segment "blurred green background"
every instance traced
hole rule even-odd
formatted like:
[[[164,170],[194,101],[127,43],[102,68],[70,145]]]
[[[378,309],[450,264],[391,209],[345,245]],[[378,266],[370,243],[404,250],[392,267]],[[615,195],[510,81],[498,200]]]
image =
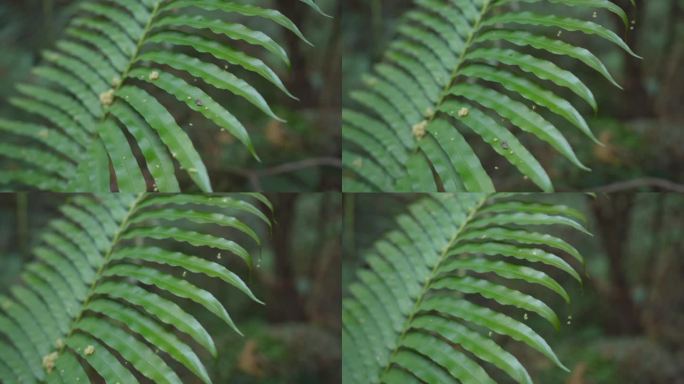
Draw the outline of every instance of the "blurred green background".
[[[610,191],[623,189],[684,191],[684,88],[684,10],[684,0],[637,0],[636,10],[625,0],[616,0],[636,23],[633,30],[625,30],[622,21],[605,11],[597,12],[597,21],[615,31],[644,59],[636,60],[602,38],[576,33],[563,33],[563,40],[589,49],[603,61],[624,90],[617,89],[599,74],[575,60],[553,60],[580,77],[594,91],[599,107],[598,114],[570,94],[564,93],[586,118],[594,133],[606,146],[596,146],[569,125],[562,122],[559,128],[567,137],[581,161],[594,171],[586,172],[576,168],[545,143],[514,131],[539,160],[551,177],[558,191],[578,191],[604,189]],[[380,60],[403,13],[412,7],[413,0],[346,0],[343,12],[342,28],[343,48],[343,106],[351,106],[348,92],[361,86],[361,76]],[[529,191],[537,189],[488,147],[483,147],[477,152],[501,191]],[[592,20],[592,9],[564,7],[541,2],[537,5],[523,4],[526,8],[546,13],[558,10],[558,14]],[[480,144],[478,139],[469,142]]]
[[[291,99],[262,79],[246,71],[237,73],[255,86],[269,102],[275,113],[288,121],[283,124],[271,119],[244,101],[226,92],[210,93],[220,103],[236,114],[246,127],[263,162],[256,162],[237,140],[202,118],[190,113],[170,98],[163,98],[162,102],[173,112],[177,121],[189,133],[208,168],[215,190],[225,192],[250,190],[288,192],[338,190],[340,183],[340,106],[341,53],[340,38],[341,4],[336,0],[317,0],[317,4],[334,19],[321,16],[297,0],[249,0],[249,2],[279,10],[295,22],[315,47],[310,46],[283,29],[257,18],[241,17],[226,17],[267,33],[287,50],[293,66],[289,69],[271,55],[255,50],[247,44],[229,41],[232,45],[250,52],[256,52],[283,80],[286,86],[300,101]],[[52,48],[76,10],[78,3],[89,0],[2,0],[0,5],[0,116],[7,118],[22,116],[6,100],[15,93],[14,85],[21,81],[32,81],[31,68],[41,62],[40,51]],[[188,192],[195,188],[184,174],[181,183]]]
[[[238,258],[223,257],[223,263],[242,277],[254,292],[266,305],[255,304],[238,291],[219,281],[202,276],[187,275],[191,282],[210,291],[222,302],[245,336],[241,337],[211,313],[189,301],[181,303],[193,313],[213,337],[219,353],[216,359],[200,348],[196,349],[216,384],[335,384],[341,381],[340,312],[341,290],[339,267],[341,260],[341,196],[333,193],[287,194],[268,195],[275,208],[272,233],[263,223],[248,217],[244,218],[257,232],[262,240],[262,247],[252,242],[240,242],[256,259],[254,270],[249,271]],[[59,217],[58,206],[68,199],[68,195],[50,194],[0,194],[0,293],[6,293],[9,285],[17,282],[22,267],[33,260],[29,249],[38,242],[41,230],[50,219]],[[211,258],[215,256],[209,249],[192,248],[198,256]],[[188,373],[181,376],[185,384],[200,384],[200,380]],[[233,231],[220,229],[213,234],[235,239]]]
[[[562,237],[578,249],[585,259],[585,267],[566,257],[582,274],[583,287],[565,273],[544,269],[567,290],[572,300],[568,305],[559,297],[541,287],[530,287],[526,292],[543,300],[557,313],[563,324],[558,333],[542,319],[531,316],[528,323],[545,338],[571,373],[565,373],[540,354],[521,344],[502,337],[496,339],[497,343],[510,350],[527,368],[535,383],[572,384],[684,384],[684,236],[684,195],[651,193],[600,195],[593,197],[578,193],[534,194],[527,197],[531,201],[565,204],[582,211],[588,219],[587,226],[594,238],[570,229],[553,228],[553,234]],[[343,292],[353,279],[355,270],[363,265],[363,253],[387,230],[397,228],[392,217],[406,211],[407,206],[421,195],[346,195],[344,199],[345,221],[344,227]],[[512,382],[499,372],[490,371],[497,382],[506,383]]]

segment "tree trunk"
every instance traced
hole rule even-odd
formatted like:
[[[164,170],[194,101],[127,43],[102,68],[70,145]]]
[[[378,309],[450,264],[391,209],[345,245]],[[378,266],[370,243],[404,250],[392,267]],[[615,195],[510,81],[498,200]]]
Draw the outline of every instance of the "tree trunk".
[[[297,89],[297,96],[300,100],[297,104],[305,106],[311,106],[317,104],[317,96],[313,94],[315,92],[309,80],[309,75],[307,58],[302,50],[302,44],[299,37],[288,31],[284,37],[291,64],[291,68],[297,69],[291,71],[286,83],[290,90]],[[293,21],[295,25],[302,27],[304,23],[305,9],[298,0],[278,0],[277,5],[279,10]]]
[[[630,288],[623,263],[625,256],[625,246],[628,240],[634,196],[633,194],[612,194],[608,198],[600,197],[593,201],[592,206],[602,244],[610,266],[610,299],[614,309],[610,312],[617,317],[612,319],[615,326],[615,331],[620,334],[631,334],[640,332],[642,328],[640,312],[632,298]]]
[[[643,65],[645,64],[643,59],[638,59],[624,51],[624,64],[623,83],[624,91],[623,95],[624,107],[621,112],[622,117],[628,119],[656,116],[654,99],[649,95],[644,82]],[[630,23],[635,20],[637,24],[630,24],[630,28],[625,37],[625,41],[632,49],[636,51],[639,43],[640,31],[640,23],[644,20],[646,5],[643,0],[636,0],[636,8],[631,5],[629,1],[620,1],[622,7],[628,11]],[[623,22],[618,18],[618,25],[622,28]]]
[[[275,220],[272,241],[272,247],[275,251],[273,286],[271,290],[273,294],[269,301],[270,314],[271,320],[279,322],[297,322],[305,320],[306,316],[302,300],[296,288],[296,277],[292,267],[291,242],[293,238],[292,227],[294,222],[297,194],[281,193],[274,200],[274,216]]]

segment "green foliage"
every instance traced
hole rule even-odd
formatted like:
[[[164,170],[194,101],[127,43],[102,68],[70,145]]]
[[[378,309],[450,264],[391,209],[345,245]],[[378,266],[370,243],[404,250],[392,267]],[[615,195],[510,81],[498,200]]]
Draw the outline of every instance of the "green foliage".
[[[217,316],[236,332],[240,332],[223,305],[209,292],[191,283],[189,275],[196,274],[221,280],[255,301],[261,303],[239,276],[222,265],[221,252],[239,257],[251,267],[253,258],[237,240],[241,236],[260,242],[254,230],[238,217],[243,214],[253,216],[271,225],[270,221],[257,205],[264,204],[270,208],[270,202],[260,195],[206,196],[178,195],[110,195],[75,197],[60,209],[63,217],[50,222],[33,252],[38,260],[26,267],[21,275],[23,283],[10,287],[11,296],[0,295],[0,375],[5,383],[88,383],[91,370],[110,383],[137,383],[133,369],[156,383],[181,383],[179,376],[159,354],[163,353],[206,383],[211,383],[210,376],[189,341],[216,356],[216,348],[210,335],[194,316],[171,299],[188,299]],[[166,249],[179,242],[185,244],[183,249],[211,248],[218,252],[216,261]],[[217,228],[230,229],[242,235],[234,241],[217,235]],[[191,229],[182,223],[197,225],[199,230]]]
[[[358,270],[356,282],[349,286],[349,296],[343,299],[343,375],[345,383],[494,383],[483,363],[491,364],[519,383],[532,383],[528,372],[518,359],[499,345],[496,334],[524,343],[567,371],[544,338],[525,323],[529,316],[538,316],[557,328],[560,324],[558,316],[545,302],[523,290],[538,286],[569,301],[569,295],[555,279],[544,271],[555,269],[581,282],[580,276],[571,265],[555,253],[564,252],[581,264],[582,258],[575,248],[560,238],[534,230],[529,227],[564,226],[585,232],[582,214],[566,206],[524,202],[515,195],[443,194],[423,198],[409,207],[407,212],[396,217],[398,228],[387,232],[364,257],[368,267]]]
[[[293,97],[272,68],[253,53],[262,50],[289,66],[289,60],[286,51],[266,33],[224,18],[235,16],[253,19],[267,27],[271,24],[282,27],[306,41],[297,26],[280,12],[241,1],[229,2],[213,0],[102,0],[83,2],[66,31],[66,36],[43,54],[43,63],[32,70],[40,81],[35,84],[22,84],[17,87],[20,95],[9,99],[10,103],[32,116],[27,120],[0,119],[0,131],[3,135],[0,154],[15,163],[0,172],[0,185],[13,189],[27,187],[60,191],[109,191],[112,187],[123,192],[141,192],[147,190],[172,192],[180,190],[176,175],[176,165],[185,171],[199,189],[207,192],[213,189],[206,167],[188,134],[175,120],[174,114],[183,109],[196,112],[237,139],[258,159],[255,148],[245,127],[236,116],[237,112],[216,102],[212,93],[227,92],[246,101],[273,119],[280,120],[254,85],[241,74],[253,74]],[[311,0],[301,0],[308,6],[321,11]],[[168,107],[168,100],[176,99],[181,106]]]
[[[439,190],[454,191],[493,192],[495,188],[490,173],[481,163],[475,141],[482,141],[541,189],[552,192],[553,184],[545,169],[510,128],[514,127],[547,143],[577,167],[587,170],[558,126],[563,121],[594,141],[598,142],[582,115],[565,94],[573,94],[596,110],[597,104],[592,92],[576,75],[541,55],[553,53],[561,63],[565,60],[575,60],[598,72],[610,82],[619,87],[602,62],[589,50],[562,40],[565,35],[575,32],[601,37],[636,56],[618,35],[593,20],[599,11],[614,14],[628,27],[630,23],[623,9],[608,1],[560,0],[418,0],[414,9],[406,13],[395,38],[379,64],[364,79],[366,88],[350,93],[356,106],[343,112],[344,162],[346,170],[344,189],[350,191],[404,191],[431,192]],[[552,5],[585,8],[590,12],[587,20],[547,12],[537,13],[525,9],[526,3],[540,3],[553,10]]]

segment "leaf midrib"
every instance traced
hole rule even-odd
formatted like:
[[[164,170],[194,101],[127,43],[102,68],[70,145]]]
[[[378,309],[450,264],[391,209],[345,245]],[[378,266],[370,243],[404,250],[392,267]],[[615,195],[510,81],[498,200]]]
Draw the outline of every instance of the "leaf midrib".
[[[447,81],[441,92],[438,100],[434,104],[433,112],[424,120],[428,129],[439,113],[439,108],[445,101],[449,94],[449,90],[454,86],[460,74],[459,72],[466,59],[466,57],[474,43],[474,41],[480,30],[482,22],[489,10],[492,0],[486,0],[475,23],[472,27],[469,35],[459,56],[459,58],[450,76],[449,81]],[[411,152],[415,153],[420,153],[422,150],[421,146],[416,145],[415,149]],[[408,175],[408,170],[406,167],[405,170]]]
[[[448,243],[441,252],[437,262],[428,276],[408,317],[404,324],[396,345],[393,350],[383,370],[378,376],[378,383],[385,376],[393,364],[392,362],[402,345],[403,341],[411,327],[414,317],[419,313],[422,302],[429,290],[435,276],[437,276],[437,272],[449,256],[449,250],[459,241],[459,236],[477,214],[480,209],[488,200],[490,196],[484,196],[471,210],[461,225],[454,233]]]
[[[81,305],[81,309],[78,315],[72,320],[69,331],[64,337],[64,342],[57,352],[60,357],[66,348],[66,340],[69,339],[76,330],[75,326],[82,319],[88,305],[93,297],[93,294],[102,277],[103,272],[109,264],[113,251],[116,247],[122,235],[127,229],[131,218],[137,212],[138,206],[145,198],[146,194],[139,194],[129,207],[126,216],[122,219],[120,224],[111,240],[109,248],[104,256],[100,266],[94,276],[90,287],[88,290],[88,294]]]
[[[160,12],[161,0],[156,2],[139,39],[136,44],[136,48],[129,61],[127,66],[121,74],[120,78],[121,80],[113,89],[115,94],[122,87],[128,76],[135,62],[136,63],[141,50],[152,28],[152,24]],[[103,121],[108,116],[109,110],[107,109],[103,115]]]
[[[458,60],[450,76],[450,80],[446,84],[443,89],[438,100],[435,104],[434,113],[427,118],[428,127],[437,116],[439,107],[442,105],[449,94],[449,90],[454,86],[459,75],[460,70],[465,61],[466,57],[474,43],[475,38],[478,34],[483,20],[489,10],[491,0],[487,0],[484,4],[482,8],[479,16],[472,28],[471,32],[465,43]]]
[[[112,102],[116,101],[116,95],[128,78],[130,72],[137,61],[143,46],[144,46],[150,32],[151,32],[153,23],[159,14],[163,0],[158,0],[155,4],[152,10],[145,26],[136,44],[136,47],[133,53],[131,54],[126,67],[118,76],[119,79],[118,84],[112,84],[113,87],[110,89],[114,91],[114,99]],[[95,128],[97,129],[110,115],[110,108],[103,106],[101,115]],[[100,140],[100,136],[96,130],[92,138],[94,140]],[[87,156],[81,161],[90,161]],[[114,175],[111,174],[112,170],[110,172],[110,180],[112,180]],[[95,97],[99,97],[99,95],[95,95]],[[76,171],[79,168],[75,168]]]

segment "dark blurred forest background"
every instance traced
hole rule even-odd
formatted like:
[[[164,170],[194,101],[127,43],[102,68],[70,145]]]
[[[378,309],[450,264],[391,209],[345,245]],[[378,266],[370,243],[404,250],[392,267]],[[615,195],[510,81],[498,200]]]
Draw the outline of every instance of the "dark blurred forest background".
[[[541,162],[553,180],[558,191],[606,190],[684,191],[684,70],[684,0],[636,0],[637,7],[633,8],[628,0],[615,0],[635,22],[632,30],[626,30],[618,18],[605,11],[598,11],[596,21],[616,31],[644,60],[635,59],[607,41],[580,33],[563,33],[564,40],[589,49],[603,61],[624,90],[616,88],[591,69],[574,60],[556,61],[563,67],[578,75],[594,92],[600,108],[595,115],[591,108],[573,100],[597,136],[606,146],[596,146],[564,124],[558,127],[565,133],[581,161],[594,171],[585,172],[576,168],[543,142],[520,137]],[[413,0],[346,0],[343,12],[343,105],[351,106],[348,93],[361,85],[361,76],[380,60],[402,14],[412,6]],[[519,175],[491,150],[486,148],[479,152],[486,169],[500,169],[494,177],[499,190],[533,190],[534,186]],[[591,19],[593,10],[558,6],[541,1],[538,5],[523,4],[528,9],[539,9],[545,13],[557,8],[560,15],[576,16],[582,19]]]
[[[534,194],[528,198],[533,201],[567,205],[582,211],[588,219],[587,227],[594,237],[590,237],[570,229],[554,228],[554,234],[565,239],[579,250],[585,259],[585,268],[566,258],[582,273],[583,287],[566,274],[550,272],[569,292],[572,302],[568,305],[542,288],[531,288],[528,292],[546,301],[564,323],[558,333],[543,320],[530,318],[531,326],[540,332],[571,372],[566,374],[540,354],[519,343],[500,338],[496,340],[509,349],[527,368],[536,383],[573,384],[684,384],[684,236],[684,194],[631,193],[591,196],[577,193],[548,195]],[[419,195],[346,195],[344,199],[345,221],[344,226],[343,295],[354,276],[355,269],[363,265],[363,254],[385,231],[397,228],[393,218],[396,214],[405,212],[406,206],[417,199]],[[497,382],[508,383],[505,377],[496,377]]]
[[[187,130],[206,164],[213,182],[214,190],[227,192],[251,190],[284,192],[340,190],[340,82],[341,77],[340,14],[341,4],[336,0],[316,0],[323,10],[335,18],[328,18],[317,14],[297,0],[260,0],[251,2],[277,9],[294,21],[315,47],[311,47],[290,33],[257,19],[257,25],[287,50],[292,63],[291,69],[286,67],[274,57],[266,55],[264,61],[272,67],[299,101],[293,100],[257,77],[248,76],[277,114],[288,122],[281,123],[271,119],[232,95],[225,96],[216,100],[234,112],[248,129],[262,162],[258,162],[231,136],[180,108],[175,117],[182,127],[194,127]],[[19,117],[17,110],[10,106],[6,99],[16,94],[14,87],[19,81],[31,81],[30,69],[41,62],[41,51],[51,49],[72,16],[76,13],[78,4],[84,0],[1,0],[0,6],[0,117]],[[254,27],[255,18],[239,18],[238,20]],[[191,182],[182,183],[192,188]]]
[[[342,211],[340,195],[332,193],[304,194],[291,194],[267,195],[274,205],[274,223],[272,232],[258,220],[245,222],[253,226],[263,241],[261,247],[254,244],[247,248],[256,260],[256,268],[250,272],[239,259],[226,258],[227,267],[239,274],[266,306],[255,304],[238,291],[227,286],[223,282],[201,276],[192,276],[192,283],[211,291],[225,306],[245,336],[240,337],[219,319],[200,307],[188,302],[188,310],[195,315],[213,337],[219,353],[215,360],[202,349],[196,349],[205,364],[215,384],[335,384],[341,382],[340,312],[341,290],[340,280]],[[58,209],[69,195],[37,194],[0,194],[0,293],[6,293],[9,285],[17,282],[19,274],[25,264],[33,260],[29,249],[37,243],[42,229],[49,220],[60,216]],[[201,384],[200,380],[192,376],[182,377],[184,384]],[[197,256],[214,257],[210,254]]]

